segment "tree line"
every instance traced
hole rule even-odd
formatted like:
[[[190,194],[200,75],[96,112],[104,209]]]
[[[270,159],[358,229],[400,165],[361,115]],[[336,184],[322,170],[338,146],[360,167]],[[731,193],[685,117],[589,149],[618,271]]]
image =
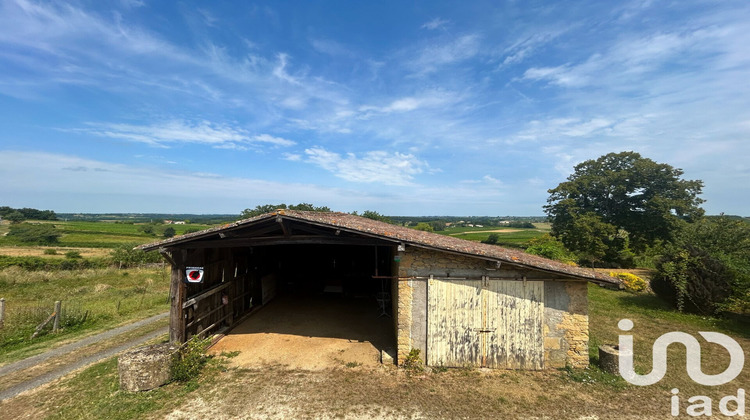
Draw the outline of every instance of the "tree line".
[[[5,206],[0,206],[0,218],[16,223],[26,220],[58,220],[57,216],[53,210],[40,210],[32,208],[22,208],[18,209]]]

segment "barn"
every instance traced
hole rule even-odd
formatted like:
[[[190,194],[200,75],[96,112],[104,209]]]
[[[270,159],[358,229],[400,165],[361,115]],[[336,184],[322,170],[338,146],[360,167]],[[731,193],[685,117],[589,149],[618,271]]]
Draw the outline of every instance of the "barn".
[[[229,331],[275,301],[293,295],[297,301],[285,310],[292,311],[302,302],[315,302],[323,295],[355,300],[354,306],[366,302],[373,307],[373,321],[388,319],[392,349],[397,363],[402,364],[413,349],[418,349],[425,363],[432,366],[505,368],[534,370],[567,366],[583,367],[588,365],[587,283],[616,286],[617,280],[592,270],[575,267],[517,251],[393,225],[349,214],[278,210],[260,216],[138,247],[147,251],[158,250],[172,266],[171,292],[170,342],[183,342],[193,336]],[[332,308],[330,299],[321,301],[320,310]],[[354,316],[345,305],[338,317]]]

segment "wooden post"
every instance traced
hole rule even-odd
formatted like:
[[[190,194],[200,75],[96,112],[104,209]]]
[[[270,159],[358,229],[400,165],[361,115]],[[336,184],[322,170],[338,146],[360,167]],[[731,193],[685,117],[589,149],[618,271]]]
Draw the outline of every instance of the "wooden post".
[[[55,304],[55,310],[54,308],[55,316],[53,326],[53,332],[57,332],[59,329],[61,313],[61,301],[56,301]]]
[[[171,286],[170,288],[171,292],[170,323],[169,327],[170,343],[175,344],[182,344],[185,340],[185,323],[182,306],[185,299],[185,286],[184,282],[186,251],[182,250],[172,250]]]
[[[0,328],[3,328],[4,324],[5,312],[5,298],[0,298]]]

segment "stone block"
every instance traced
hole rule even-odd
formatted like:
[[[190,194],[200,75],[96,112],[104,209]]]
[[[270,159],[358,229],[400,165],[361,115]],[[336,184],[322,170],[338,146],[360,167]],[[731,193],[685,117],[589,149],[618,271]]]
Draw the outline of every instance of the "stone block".
[[[122,354],[118,359],[118,370],[120,382],[120,388],[124,390],[133,392],[149,390],[156,388],[168,382],[170,378],[170,367],[173,358],[178,349],[168,343],[140,347]]]
[[[545,337],[544,340],[544,348],[548,350],[559,350],[561,347],[561,338],[557,337]]]
[[[599,365],[602,370],[611,374],[620,375],[619,370],[619,359],[620,353],[618,345],[601,345],[598,350],[599,354]]]

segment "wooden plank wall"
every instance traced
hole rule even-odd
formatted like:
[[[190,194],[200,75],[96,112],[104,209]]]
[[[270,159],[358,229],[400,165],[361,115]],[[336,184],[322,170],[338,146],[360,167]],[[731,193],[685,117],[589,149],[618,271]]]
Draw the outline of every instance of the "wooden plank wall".
[[[524,369],[537,370],[543,368],[544,358],[543,338],[544,290],[544,282],[538,281],[515,281],[489,280],[485,292],[487,328],[486,338],[488,347],[485,367],[496,368]]]
[[[426,360],[429,365],[454,367],[473,366],[480,366],[482,351],[481,346],[476,329],[482,328],[482,280],[453,280],[449,281],[434,279],[430,279],[428,283],[428,302],[427,351]]]
[[[431,366],[463,367],[468,366],[520,369],[543,369],[544,360],[543,337],[544,281],[522,281],[492,280],[485,277],[477,280],[451,279],[430,279],[428,283],[427,315],[428,321],[426,362]]]

